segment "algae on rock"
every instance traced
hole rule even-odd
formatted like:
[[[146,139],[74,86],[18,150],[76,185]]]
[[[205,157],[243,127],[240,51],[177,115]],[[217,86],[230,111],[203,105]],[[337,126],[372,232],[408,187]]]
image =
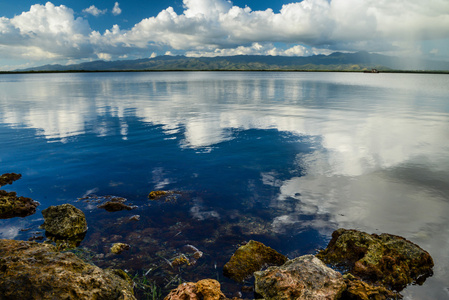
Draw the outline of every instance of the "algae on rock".
[[[370,234],[354,230],[339,229],[333,232],[331,240],[326,248],[318,253],[317,257],[321,259],[325,262],[345,269],[354,275],[359,276],[362,280],[382,285],[390,289],[401,290],[411,283],[415,283],[419,284],[423,283],[428,276],[432,275],[432,268],[434,264],[430,254],[415,244],[399,236],[388,234]]]
[[[78,246],[83,239],[88,228],[85,216],[82,211],[70,204],[64,204],[56,206],[51,206],[44,210],[42,212],[44,218],[44,222],[41,226],[41,228],[45,229],[47,237],[54,241],[58,244],[62,244],[66,243],[69,247],[73,247]]]
[[[103,270],[96,266],[85,263],[74,254],[69,252],[59,253],[54,245],[42,243],[8,240],[0,240],[0,299],[107,299],[135,300],[130,278],[122,270]]]
[[[252,276],[255,271],[258,271],[265,267],[272,266],[278,266],[283,264],[287,261],[287,257],[279,253],[273,249],[257,241],[251,240],[247,244],[242,246],[237,249],[228,262],[224,265],[223,272],[224,275],[238,282],[242,282],[246,279]]]
[[[7,192],[3,190],[0,190],[0,219],[7,219],[17,217],[25,217],[34,214],[39,203],[35,201],[30,198],[20,196],[19,198],[15,192]],[[0,187],[9,184],[11,184],[15,181],[21,178],[21,174],[11,173],[7,173],[0,176]]]

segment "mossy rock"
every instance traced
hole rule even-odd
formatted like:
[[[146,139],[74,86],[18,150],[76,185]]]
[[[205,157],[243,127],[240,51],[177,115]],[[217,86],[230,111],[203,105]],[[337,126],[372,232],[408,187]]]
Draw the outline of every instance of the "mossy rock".
[[[8,192],[0,189],[0,219],[5,219],[17,217],[25,217],[34,214],[39,203],[30,198],[20,196],[17,196],[16,192]],[[21,178],[21,174],[11,173],[7,173],[0,176],[0,186],[2,186],[13,183],[15,181]]]
[[[78,235],[87,232],[87,224],[85,216],[83,212],[79,209],[70,204],[63,204],[56,206],[51,206],[43,210],[42,214],[44,218],[44,224],[41,225],[41,227],[51,234],[63,237],[70,237]]]
[[[433,260],[429,253],[422,249],[417,245],[399,236],[388,234],[370,234],[354,230],[338,229],[332,234],[332,238],[326,249],[319,252],[316,256],[325,262],[336,266],[342,268],[368,282],[383,285],[387,288],[399,291],[406,287],[410,283],[422,284],[427,277],[432,275]]]
[[[0,299],[113,299],[132,300],[136,299],[133,292],[132,283],[126,273],[120,270],[103,270],[96,266],[86,263],[72,253],[59,253],[56,247],[50,244],[0,239]]]
[[[257,241],[251,240],[245,245],[239,247],[226,264],[223,269],[223,274],[228,277],[238,282],[242,282],[252,276],[254,272],[259,271],[263,268],[270,266],[278,266],[282,265],[287,261],[287,257],[279,253],[273,249]]]
[[[5,173],[0,176],[0,187],[4,186],[5,185],[11,184],[15,181],[21,178],[22,175],[21,174],[11,173]]]

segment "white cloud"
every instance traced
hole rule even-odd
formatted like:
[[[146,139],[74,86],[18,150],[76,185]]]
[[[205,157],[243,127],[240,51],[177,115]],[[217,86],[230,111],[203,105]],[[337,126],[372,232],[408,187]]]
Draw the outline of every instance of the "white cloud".
[[[121,8],[119,7],[119,3],[117,2],[116,1],[112,10],[112,14],[116,16],[121,14],[122,12]]]
[[[92,16],[97,16],[105,14],[107,11],[107,9],[101,10],[99,9],[93,5],[90,6],[90,7],[83,10],[84,13],[94,15]]]
[[[184,12],[178,15],[171,6],[161,11],[158,15],[144,19],[129,29],[120,29],[118,25],[114,25],[103,33],[90,29],[88,22],[82,18],[75,18],[73,10],[63,5],[56,6],[49,2],[44,5],[32,5],[30,10],[12,18],[0,17],[0,56],[8,58],[20,58],[29,59],[30,49],[40,49],[35,54],[41,53],[44,58],[94,58],[100,53],[109,53],[113,59],[125,55],[129,57],[144,56],[149,52],[186,51],[190,56],[207,55],[258,54],[285,55],[308,55],[342,50],[351,51],[364,50],[394,54],[399,52],[420,54],[421,44],[433,40],[438,40],[440,45],[433,52],[439,51],[439,58],[443,57],[447,50],[442,45],[449,45],[449,4],[442,0],[433,0],[425,2],[418,0],[403,1],[399,0],[384,1],[370,0],[308,0],[284,5],[278,14],[270,9],[259,11],[233,6],[231,2],[223,0],[184,0]],[[106,12],[92,6],[83,11],[96,15]],[[122,11],[116,1],[112,13],[118,16]],[[430,50],[422,52],[431,55]],[[33,55],[36,60],[41,55]]]

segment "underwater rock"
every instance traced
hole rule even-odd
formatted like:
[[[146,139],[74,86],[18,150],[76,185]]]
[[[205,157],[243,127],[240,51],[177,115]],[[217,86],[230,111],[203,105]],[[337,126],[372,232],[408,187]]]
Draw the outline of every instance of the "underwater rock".
[[[4,186],[5,185],[11,184],[15,181],[20,179],[22,175],[21,174],[11,173],[5,173],[0,176],[0,187]]]
[[[124,251],[130,249],[130,245],[123,243],[114,243],[110,249],[110,252],[114,254],[119,254]]]
[[[339,229],[333,232],[331,240],[326,248],[318,253],[317,257],[328,263],[344,269],[354,275],[358,276],[365,281],[399,291],[406,287],[407,284],[413,283],[422,284],[428,276],[432,276],[432,268],[434,264],[430,254],[415,244],[399,236],[388,234],[370,234],[354,230]]]
[[[131,300],[135,299],[130,278],[122,270],[103,270],[96,266],[84,262],[73,253],[59,253],[54,245],[50,244],[0,239],[0,299],[114,299]]]
[[[341,274],[328,267],[320,260],[312,255],[306,255],[288,261],[280,267],[270,267],[264,271],[259,271],[254,273],[255,279],[255,292],[267,299],[273,300],[302,299],[309,299],[324,300],[339,299],[346,288],[346,285]]]
[[[127,205],[120,201],[112,200],[110,201],[108,201],[96,207],[101,208],[102,208],[109,212],[112,212],[124,210],[131,210],[137,207],[133,206],[131,206]]]
[[[398,299],[402,299],[402,296],[398,293],[392,291],[382,286],[375,286],[359,280],[354,276],[349,273],[343,276],[344,279],[347,286],[346,290],[343,294],[342,299],[355,300],[377,300]]]
[[[257,241],[251,240],[247,244],[240,247],[237,250],[232,256],[228,262],[224,265],[223,272],[224,275],[238,282],[242,282],[246,279],[252,276],[255,271],[258,271],[265,267],[272,266],[279,266],[285,263],[288,260],[285,256]]]
[[[0,219],[7,219],[17,217],[25,217],[31,215],[35,213],[37,207],[40,203],[29,198],[20,196],[19,198],[15,192],[7,192],[3,190],[0,190]],[[11,184],[15,181],[21,178],[21,174],[11,173],[7,173],[0,176],[0,187],[9,184]]]
[[[0,190],[0,219],[7,219],[17,217],[25,217],[33,214],[36,212],[36,208],[40,205],[40,203],[30,198],[20,196],[19,198],[15,192],[7,192],[3,190]]]
[[[184,300],[188,299],[193,300],[227,300],[226,296],[222,293],[220,284],[218,281],[211,279],[203,279],[196,283],[190,282],[180,284],[177,288],[172,290],[163,300]]]
[[[51,206],[41,212],[44,218],[44,222],[40,227],[46,230],[46,236],[58,244],[62,244],[65,242],[70,247],[78,246],[83,239],[88,228],[85,216],[82,211],[70,204],[64,204],[56,206]]]

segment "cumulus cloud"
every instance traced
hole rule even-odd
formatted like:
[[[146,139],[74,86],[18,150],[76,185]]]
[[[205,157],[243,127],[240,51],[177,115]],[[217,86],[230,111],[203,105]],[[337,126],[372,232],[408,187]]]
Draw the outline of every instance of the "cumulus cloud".
[[[107,11],[107,9],[101,10],[99,9],[93,5],[90,6],[90,7],[83,10],[84,13],[94,15],[92,16],[97,16],[105,14]]]
[[[180,51],[191,56],[211,56],[241,54],[303,55],[338,51],[352,51],[365,50],[392,54],[404,49],[407,53],[419,53],[423,51],[418,44],[425,41],[440,40],[440,48],[430,48],[427,54],[436,53],[443,46],[449,45],[449,5],[444,0],[432,0],[425,2],[418,0],[412,0],[405,3],[401,0],[384,1],[370,0],[305,0],[284,5],[277,14],[271,8],[263,11],[254,11],[249,7],[241,8],[225,0],[183,0],[184,10],[181,14],[176,13],[172,7],[168,7],[157,14],[142,20],[130,28],[122,29],[116,24],[103,33],[91,29],[87,21],[82,18],[75,18],[73,10],[63,5],[56,6],[49,2],[44,5],[33,5],[30,10],[12,18],[0,18],[0,55],[24,57],[32,49],[35,57],[96,58],[99,53],[108,54],[113,58],[143,56],[153,52]],[[106,11],[92,6],[83,11],[95,15],[100,15]],[[118,15],[123,13],[116,1],[111,13]]]
[[[121,14],[122,12],[121,8],[119,7],[119,3],[117,2],[116,1],[112,10],[112,14],[116,16]]]

